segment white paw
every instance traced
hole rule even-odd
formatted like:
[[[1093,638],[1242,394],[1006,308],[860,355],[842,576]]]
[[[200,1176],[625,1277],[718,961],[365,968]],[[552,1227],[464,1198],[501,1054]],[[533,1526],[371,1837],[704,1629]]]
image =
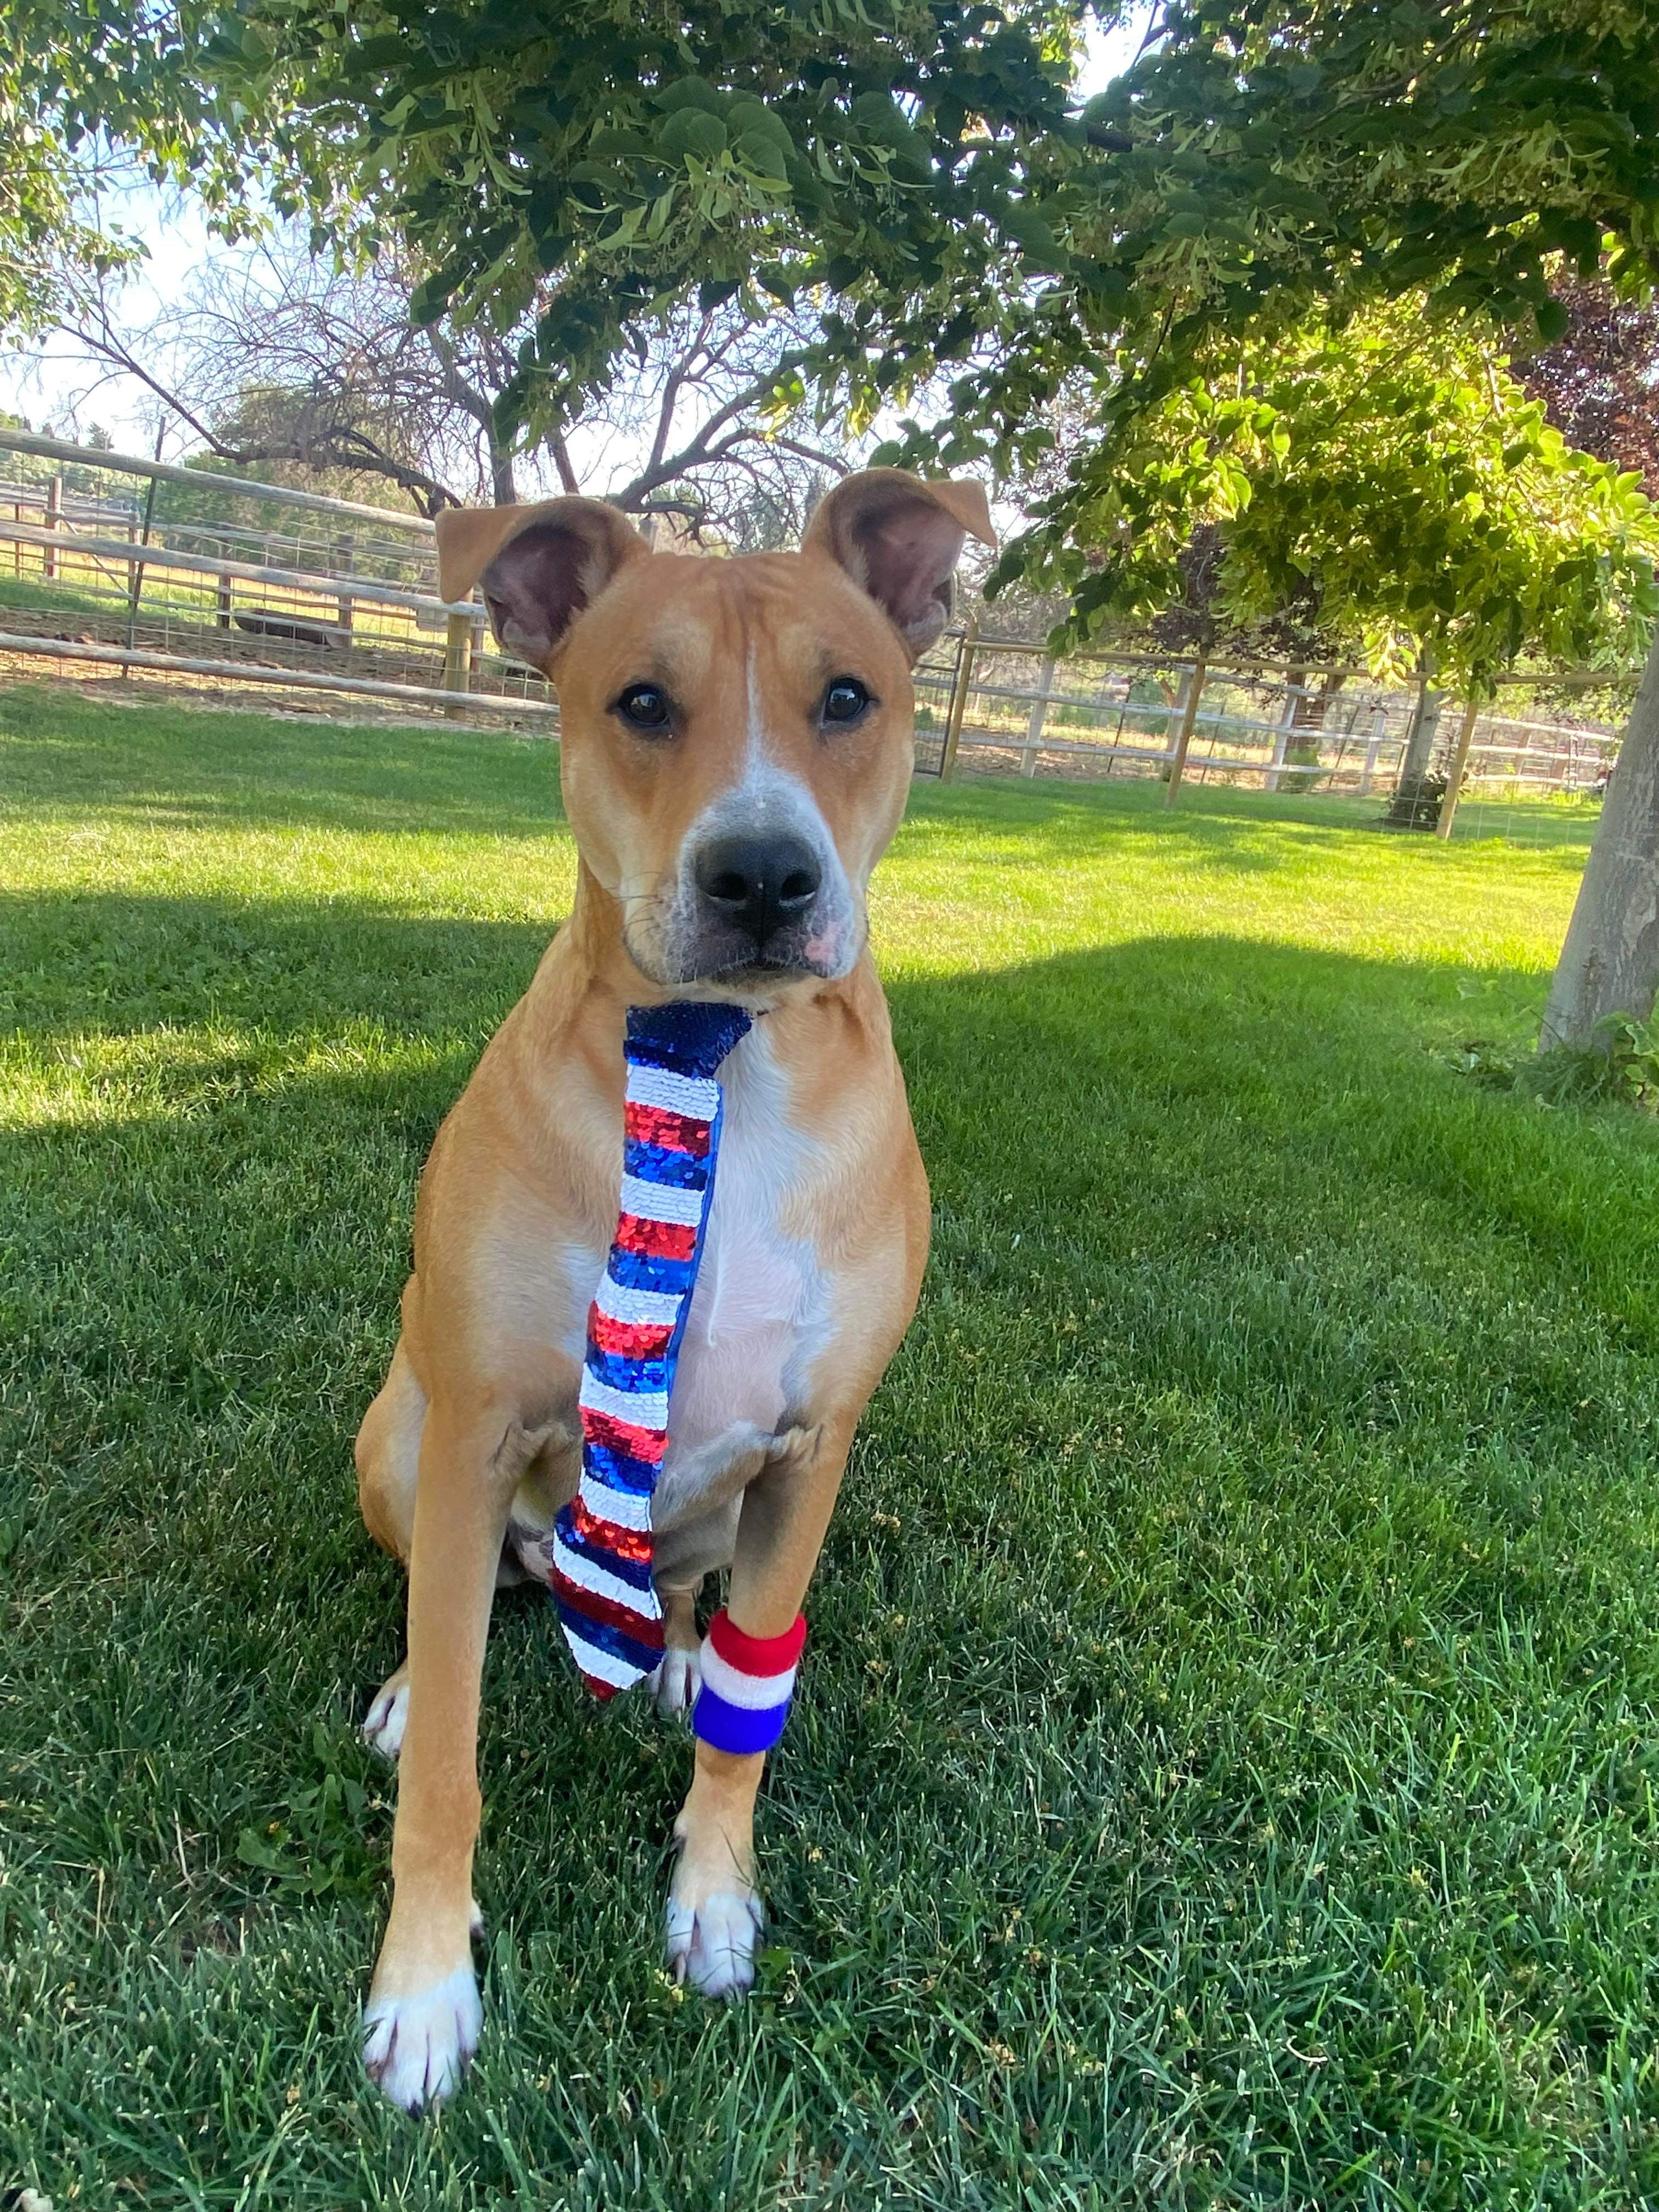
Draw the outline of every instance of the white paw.
[[[665,1944],[666,1962],[678,1982],[689,1981],[702,1995],[712,1998],[741,1996],[753,1984],[755,1943],[763,1924],[763,1909],[756,1893],[714,1893],[696,1908],[670,1897],[666,1912]]]
[[[363,2054],[366,2069],[389,2100],[412,2112],[449,2094],[456,2087],[478,2041],[483,2013],[471,1966],[459,1968],[424,1992],[412,1997],[373,2000],[365,2012]]]
[[[672,1717],[688,1713],[702,1686],[701,1652],[698,1647],[668,1646],[661,1662],[647,1679],[659,1716]]]
[[[391,1761],[398,1759],[406,1726],[409,1697],[409,1684],[401,1669],[385,1684],[372,1702],[362,1725],[362,1733],[369,1747]]]

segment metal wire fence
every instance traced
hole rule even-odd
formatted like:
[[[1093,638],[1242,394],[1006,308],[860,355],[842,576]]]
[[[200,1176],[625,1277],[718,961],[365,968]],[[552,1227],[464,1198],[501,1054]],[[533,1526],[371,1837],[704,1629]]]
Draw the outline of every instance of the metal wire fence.
[[[220,474],[95,452],[27,434],[0,430],[0,451],[10,454],[10,480],[0,483],[0,656],[55,659],[78,672],[137,672],[287,691],[313,690],[429,710],[504,713],[529,723],[556,723],[556,708],[544,678],[495,650],[481,601],[449,605],[438,595],[433,526],[419,518]]]
[[[558,708],[544,678],[495,650],[480,601],[447,604],[438,594],[433,526],[413,515],[0,429],[8,479],[0,483],[0,666],[46,659],[82,678],[137,674],[199,686],[322,692],[388,710],[506,717],[522,726],[555,733]],[[1448,828],[1460,793],[1594,793],[1610,774],[1634,677],[1570,671],[1507,678],[1497,702],[1443,700],[1427,684],[1381,684],[1363,669],[1100,652],[1054,659],[1039,644],[980,635],[974,624],[948,634],[917,669],[917,771],[1088,780],[1127,775],[1164,779],[1173,795],[1184,782],[1235,784],[1290,793],[1395,793],[1405,784],[1428,789]]]

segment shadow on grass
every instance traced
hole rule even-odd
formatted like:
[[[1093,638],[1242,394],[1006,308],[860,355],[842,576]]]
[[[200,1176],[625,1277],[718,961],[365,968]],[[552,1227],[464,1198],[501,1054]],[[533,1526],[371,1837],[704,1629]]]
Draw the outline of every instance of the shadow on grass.
[[[0,894],[0,1027],[39,1038],[139,1033],[166,1025],[225,1024],[278,1036],[326,1036],[338,1024],[370,1024],[422,1039],[449,1031],[481,1041],[526,987],[554,931],[555,921],[495,922],[402,913],[346,900],[256,902],[236,899],[70,891]]]
[[[4,760],[3,810],[14,817],[58,818],[93,811],[180,826],[311,827],[358,834],[479,835],[495,837],[563,836],[557,748],[541,740],[379,724],[360,726],[225,711],[182,712],[177,704],[112,707],[41,687],[0,690],[0,758]]]
[[[1456,865],[1458,848],[1480,840],[1505,839],[1534,858],[1548,855],[1567,870],[1581,870],[1599,817],[1599,808],[1560,806],[1547,801],[1467,802],[1449,848],[1431,835],[1389,831],[1382,823],[1386,796],[1274,794],[1217,785],[1187,787],[1173,809],[1165,805],[1165,786],[1153,778],[1127,778],[1085,786],[969,777],[951,787],[921,781],[913,787],[909,822],[972,820],[981,835],[1018,842],[1036,836],[1047,854],[1099,850],[1102,837],[1116,834],[1129,841],[1171,840],[1201,850],[1218,865],[1264,874],[1329,842],[1375,842],[1404,858],[1432,866]],[[982,818],[983,797],[994,792],[998,817],[994,834]]]
[[[1654,1307],[1645,1255],[1659,1226],[1659,1142],[1649,1123],[1621,1113],[1553,1115],[1458,1081],[1435,1054],[1471,1020],[1454,970],[1215,938],[1143,940],[993,972],[898,983],[890,999],[946,1250],[966,1281],[1015,1299],[1041,1297],[1043,1267],[1062,1262],[1080,1285],[1153,1255],[1205,1280],[1204,1322],[1176,1364],[1207,1371],[1203,1329],[1225,1324],[1213,1292],[1237,1267],[1309,1272],[1314,1248],[1364,1268],[1376,1234],[1403,1239],[1431,1276],[1449,1280],[1472,1252],[1522,1272],[1535,1295],[1584,1301],[1623,1328],[1647,1331]],[[347,1291],[356,1273],[386,1293],[425,1144],[544,948],[540,927],[415,920],[338,902],[315,908],[121,896],[19,902],[4,1022],[23,1036],[58,1048],[72,1039],[125,1040],[127,1051],[84,1070],[83,1111],[67,1097],[46,1124],[7,1137],[10,1211],[33,1265],[52,1280],[58,1326],[35,1346],[47,1374],[82,1309],[144,1285],[167,1343],[149,1354],[156,1394],[189,1344],[198,1403],[226,1317]],[[1260,1376],[1307,1422],[1326,1419],[1309,1371],[1264,1352]],[[1491,999],[1531,1012],[1539,979],[1516,973],[1489,977]],[[1347,1409],[1364,1398],[1363,1363],[1340,1362]],[[1466,1368],[1455,1347],[1439,1346],[1426,1366]],[[362,1326],[383,1337],[392,1317],[369,1311]],[[101,1224],[95,1251],[77,1241],[92,1219]],[[288,1314],[302,1335],[327,1320]]]

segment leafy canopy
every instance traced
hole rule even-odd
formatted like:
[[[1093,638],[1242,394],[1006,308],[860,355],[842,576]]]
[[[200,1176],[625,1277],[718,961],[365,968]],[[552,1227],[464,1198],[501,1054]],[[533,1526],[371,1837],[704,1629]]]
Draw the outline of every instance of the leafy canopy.
[[[394,233],[428,270],[416,309],[505,331],[535,315],[497,409],[502,428],[555,432],[608,383],[614,362],[676,304],[736,302],[757,317],[805,291],[817,309],[817,335],[779,396],[847,406],[856,427],[944,376],[949,400],[907,426],[884,459],[1017,473],[1043,462],[1057,397],[1085,390],[1089,441],[1023,558],[1037,565],[1097,530],[1100,489],[1226,360],[1258,359],[1313,314],[1422,290],[1441,308],[1559,325],[1551,267],[1594,268],[1608,238],[1623,282],[1659,273],[1659,7],[1643,0],[1170,0],[1156,45],[1108,92],[1080,109],[1069,94],[1084,0],[242,0],[228,9],[188,0],[175,12],[140,14],[139,77],[178,125],[184,157],[222,193],[251,152],[269,163],[280,198],[360,245]],[[112,0],[78,0],[90,62],[63,96],[70,118],[100,119],[100,86],[120,83],[130,20]],[[1209,439],[1218,457],[1246,435],[1231,419]],[[1422,563],[1406,559],[1403,595],[1422,588]]]
[[[119,239],[101,234],[86,204],[92,168],[88,149],[78,151],[65,142],[50,98],[50,88],[65,70],[78,70],[83,51],[66,37],[63,23],[34,21],[28,1],[17,13],[0,9],[0,335],[14,338],[31,335],[51,321],[58,270],[65,265],[84,270],[104,270],[125,257]]]
[[[1406,672],[1424,653],[1445,682],[1479,688],[1522,651],[1571,664],[1629,664],[1658,608],[1659,523],[1638,477],[1573,450],[1466,326],[1409,299],[1361,313],[1341,328],[1315,325],[1243,354],[1218,341],[1194,375],[1133,418],[1109,455],[1087,442],[1054,507],[1010,557],[1009,571],[1073,594],[1073,636],[1087,637],[1111,616],[1155,616],[1182,603],[1194,532],[1212,528],[1222,544],[1217,613],[1241,629],[1289,615],[1339,653],[1358,651],[1378,671]]]
[[[1545,264],[1553,252],[1589,267],[1610,232],[1627,270],[1653,270],[1659,229],[1652,148],[1659,110],[1659,34],[1644,0],[1387,0],[1170,6],[1160,44],[1081,113],[1067,102],[1080,1],[695,0],[674,8],[573,0],[246,0],[185,26],[180,57],[216,89],[219,131],[258,128],[293,189],[337,224],[367,207],[409,234],[434,271],[425,304],[510,322],[550,271],[562,278],[512,404],[556,410],[604,371],[632,319],[691,289],[823,288],[842,309],[816,370],[864,382],[872,399],[988,337],[1027,337],[1039,358],[1024,371],[990,361],[963,396],[996,439],[1015,441],[1024,383],[1108,334],[1170,356],[1189,326],[1240,325],[1285,292],[1322,296],[1359,281],[1553,320]]]

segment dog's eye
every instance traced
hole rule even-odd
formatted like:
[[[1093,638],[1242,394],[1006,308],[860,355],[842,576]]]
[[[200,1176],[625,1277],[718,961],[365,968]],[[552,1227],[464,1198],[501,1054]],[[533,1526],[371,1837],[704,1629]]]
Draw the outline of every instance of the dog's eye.
[[[656,684],[642,684],[631,686],[622,693],[614,703],[614,709],[631,726],[642,731],[659,732],[668,727],[672,717],[666,693]]]
[[[826,722],[845,724],[857,720],[872,702],[870,692],[858,678],[842,676],[831,682],[825,694],[822,711],[823,718]]]

